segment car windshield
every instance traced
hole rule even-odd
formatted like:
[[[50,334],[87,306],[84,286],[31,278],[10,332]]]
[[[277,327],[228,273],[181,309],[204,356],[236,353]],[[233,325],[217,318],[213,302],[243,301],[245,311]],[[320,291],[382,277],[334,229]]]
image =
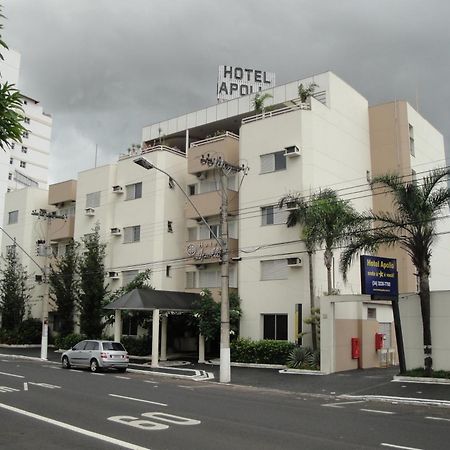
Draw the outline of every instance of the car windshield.
[[[123,351],[125,351],[125,349],[120,342],[104,342],[102,343],[103,347],[103,350]]]

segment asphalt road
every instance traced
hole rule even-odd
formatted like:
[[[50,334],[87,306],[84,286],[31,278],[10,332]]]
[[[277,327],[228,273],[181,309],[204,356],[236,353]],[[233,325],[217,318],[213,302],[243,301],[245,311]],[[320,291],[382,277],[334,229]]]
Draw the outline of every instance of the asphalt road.
[[[0,361],[0,448],[9,450],[46,449],[109,449],[118,448],[163,450],[298,449],[349,449],[389,448],[448,449],[448,435],[450,431],[450,409],[410,406],[358,401],[354,402],[338,401],[333,395],[317,394],[297,394],[292,392],[242,386],[223,386],[216,383],[173,379],[147,374],[128,373],[123,375],[112,372],[96,374],[81,370],[63,370],[57,364],[2,357]]]

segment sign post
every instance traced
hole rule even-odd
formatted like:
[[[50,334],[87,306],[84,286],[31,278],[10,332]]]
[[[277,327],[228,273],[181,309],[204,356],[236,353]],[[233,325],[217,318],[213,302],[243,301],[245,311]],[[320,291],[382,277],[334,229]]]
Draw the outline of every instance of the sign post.
[[[391,300],[392,304],[399,362],[400,374],[405,373],[406,369],[405,357],[402,332],[399,307],[397,259],[363,255],[360,258],[361,280],[362,294],[371,295],[372,299]]]

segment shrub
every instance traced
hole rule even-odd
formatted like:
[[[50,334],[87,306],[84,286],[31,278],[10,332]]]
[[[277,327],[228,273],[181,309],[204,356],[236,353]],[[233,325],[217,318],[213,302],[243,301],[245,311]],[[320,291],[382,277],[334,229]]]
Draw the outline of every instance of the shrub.
[[[11,345],[16,344],[20,345],[25,344],[38,344],[41,342],[42,324],[39,319],[26,319],[20,323],[16,329],[12,330],[0,330],[0,342],[2,343]]]
[[[254,341],[250,339],[245,339],[241,338],[231,343],[231,359],[235,362],[269,364],[285,364],[290,353],[295,347],[293,343],[286,341],[266,340]]]
[[[140,338],[136,338],[128,336],[122,336],[121,342],[129,354],[135,356],[146,356],[151,354],[151,339],[147,336]]]
[[[314,351],[308,347],[296,346],[290,353],[288,359],[288,366],[291,368],[305,369],[314,370],[318,370],[320,367],[320,351]]]
[[[78,334],[73,333],[67,335],[63,337],[59,336],[55,339],[55,347],[59,349],[67,350],[70,349],[79,342],[87,338],[86,337],[86,336]]]

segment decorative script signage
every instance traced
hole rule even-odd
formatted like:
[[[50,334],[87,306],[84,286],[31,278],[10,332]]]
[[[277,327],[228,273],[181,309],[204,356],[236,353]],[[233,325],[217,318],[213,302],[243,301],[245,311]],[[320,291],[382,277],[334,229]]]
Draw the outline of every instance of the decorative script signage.
[[[396,259],[390,258],[385,258],[373,256],[362,255],[360,258],[361,264],[361,279],[362,293],[378,297],[385,297],[390,298],[398,296],[398,282],[397,263]]]
[[[193,259],[202,261],[203,259],[220,258],[221,256],[221,251],[220,247],[215,244],[214,242],[210,241],[203,241],[195,244],[191,243],[186,247],[186,252],[188,256],[193,258]]]
[[[255,69],[222,65],[219,67],[217,87],[217,97],[219,102],[236,98],[258,92],[265,89],[275,86],[275,73]]]

